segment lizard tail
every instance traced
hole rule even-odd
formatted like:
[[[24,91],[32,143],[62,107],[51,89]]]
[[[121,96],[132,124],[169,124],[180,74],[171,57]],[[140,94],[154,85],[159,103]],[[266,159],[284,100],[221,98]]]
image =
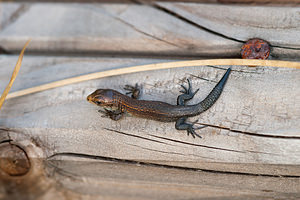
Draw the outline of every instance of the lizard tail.
[[[214,88],[204,100],[197,104],[197,108],[195,110],[197,111],[197,115],[205,111],[211,107],[217,100],[220,96],[226,83],[228,78],[231,71],[231,68],[228,68],[226,72],[221,79]]]

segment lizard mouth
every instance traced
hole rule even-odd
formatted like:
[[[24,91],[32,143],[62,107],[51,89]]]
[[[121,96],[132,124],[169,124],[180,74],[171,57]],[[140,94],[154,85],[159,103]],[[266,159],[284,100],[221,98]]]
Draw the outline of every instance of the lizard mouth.
[[[91,95],[88,95],[87,97],[87,101],[91,102],[92,100],[92,99]]]
[[[100,105],[101,103],[97,101],[94,101],[94,98],[90,95],[88,96],[87,97],[87,101],[91,103],[96,105]]]

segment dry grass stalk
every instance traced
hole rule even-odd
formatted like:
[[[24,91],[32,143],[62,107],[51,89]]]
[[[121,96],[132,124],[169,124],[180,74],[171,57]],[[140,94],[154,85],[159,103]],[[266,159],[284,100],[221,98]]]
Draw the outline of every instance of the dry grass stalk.
[[[21,66],[23,57],[25,50],[28,45],[30,41],[29,39],[24,46],[20,54],[17,62],[15,67],[11,78],[8,84],[3,92],[1,97],[0,98],[0,110],[2,106],[13,84],[13,83],[15,80],[17,76]]]

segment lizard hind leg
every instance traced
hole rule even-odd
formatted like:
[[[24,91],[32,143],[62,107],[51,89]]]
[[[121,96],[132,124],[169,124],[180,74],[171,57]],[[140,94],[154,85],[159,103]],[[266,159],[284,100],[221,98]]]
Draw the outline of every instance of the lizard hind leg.
[[[178,130],[185,130],[187,131],[187,135],[191,134],[193,137],[194,139],[196,135],[197,137],[201,138],[203,138],[195,132],[195,130],[200,129],[207,127],[207,126],[196,127],[195,129],[194,125],[198,120],[192,123],[188,123],[186,122],[187,118],[186,116],[180,118],[176,121],[175,128]]]
[[[177,105],[181,105],[184,106],[187,101],[191,100],[194,96],[199,90],[198,88],[195,92],[192,92],[192,88],[191,83],[189,79],[187,79],[188,83],[188,88],[187,88],[183,85],[180,86],[184,89],[179,92],[184,93],[180,95],[179,95],[177,99]]]

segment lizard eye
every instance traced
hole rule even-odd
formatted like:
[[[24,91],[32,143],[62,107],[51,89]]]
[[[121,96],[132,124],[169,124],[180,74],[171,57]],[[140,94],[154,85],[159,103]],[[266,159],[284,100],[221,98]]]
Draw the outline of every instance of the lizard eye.
[[[98,105],[99,105],[103,104],[99,101],[96,101],[97,106]]]

